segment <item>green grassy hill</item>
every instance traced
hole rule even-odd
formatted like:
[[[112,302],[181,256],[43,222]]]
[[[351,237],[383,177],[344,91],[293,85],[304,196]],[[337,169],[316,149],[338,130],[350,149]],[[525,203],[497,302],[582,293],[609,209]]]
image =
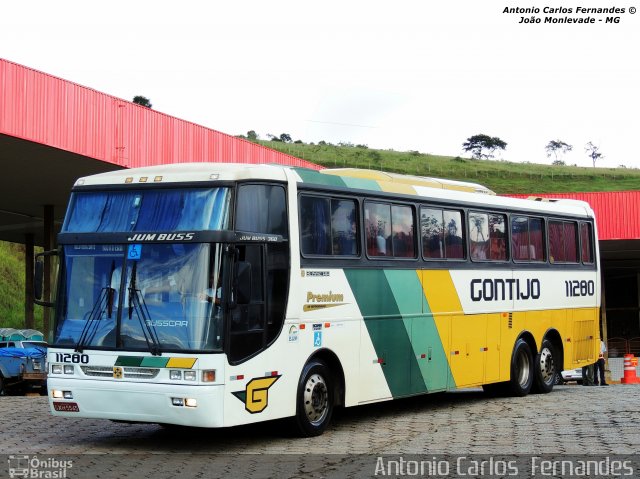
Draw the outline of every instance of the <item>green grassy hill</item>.
[[[24,328],[24,295],[25,283],[24,246],[13,243],[0,242],[0,327]],[[36,329],[42,330],[42,308],[34,305],[35,315]]]
[[[516,163],[501,161],[475,160],[457,157],[436,156],[415,151],[401,152],[390,150],[375,150],[362,147],[325,145],[294,144],[275,141],[258,141],[258,143],[294,156],[328,167],[352,167],[365,168],[423,176],[429,176],[481,183],[499,194],[610,191],[631,190],[640,189],[640,170],[628,168],[595,168],[564,166],[555,166],[527,163]]]
[[[403,152],[370,149],[365,147],[282,143],[274,141],[258,141],[258,143],[327,167],[358,167],[424,176],[429,176],[481,183],[499,194],[516,193],[540,193],[602,191],[612,191],[640,189],[640,170],[620,168],[612,169],[514,163],[502,161],[473,160],[464,158],[429,155],[415,151]],[[0,242],[0,327],[23,327],[24,313],[24,249],[19,245]],[[37,329],[42,327],[42,307],[35,306]]]

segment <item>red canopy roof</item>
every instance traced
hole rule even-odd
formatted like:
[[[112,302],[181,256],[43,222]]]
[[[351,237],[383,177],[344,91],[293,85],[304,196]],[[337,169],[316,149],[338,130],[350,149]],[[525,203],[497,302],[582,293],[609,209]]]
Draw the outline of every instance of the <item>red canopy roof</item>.
[[[558,193],[533,195],[506,195],[512,197],[525,198],[532,196],[538,196],[548,198],[574,199],[588,202],[595,212],[598,230],[599,240],[628,239],[640,239],[640,191],[620,191],[617,192]]]
[[[201,162],[272,163],[320,169],[318,165],[227,134],[161,113],[147,108],[0,58],[0,133],[42,144],[124,167],[134,167],[173,163]]]

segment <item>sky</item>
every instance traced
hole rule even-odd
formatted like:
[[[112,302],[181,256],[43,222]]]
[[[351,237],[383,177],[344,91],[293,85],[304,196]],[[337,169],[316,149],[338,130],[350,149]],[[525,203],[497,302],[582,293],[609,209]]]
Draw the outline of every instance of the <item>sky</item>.
[[[571,165],[592,166],[584,145],[593,141],[604,155],[596,166],[640,168],[637,139],[640,128],[640,13],[630,14],[636,0],[587,0],[562,3],[572,14],[544,14],[544,7],[561,7],[560,1],[459,0],[446,2],[419,0],[326,0],[321,2],[246,0],[152,0],[76,1],[4,0],[0,15],[0,57],[130,101],[136,94],[150,98],[153,109],[233,135],[255,130],[261,138],[286,133],[301,141],[364,144],[374,148],[462,156],[462,143],[475,133],[496,136],[507,142],[507,148],[497,156],[507,161],[551,164],[544,148],[550,140],[560,140],[573,146],[573,150],[560,159]],[[504,13],[504,9],[518,7],[540,8],[541,24],[518,23],[532,14]],[[624,7],[625,14],[578,14],[576,8]],[[577,19],[595,17],[596,24],[545,24],[545,17]],[[619,23],[604,23],[607,16],[620,17]]]

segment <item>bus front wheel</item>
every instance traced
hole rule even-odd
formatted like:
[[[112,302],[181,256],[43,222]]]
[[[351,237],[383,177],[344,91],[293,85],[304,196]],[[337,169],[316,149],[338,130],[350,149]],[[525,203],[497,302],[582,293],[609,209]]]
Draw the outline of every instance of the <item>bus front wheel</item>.
[[[329,424],[333,412],[334,396],[333,380],[330,371],[323,361],[313,360],[306,364],[301,375],[297,393],[295,422],[299,433],[306,437],[316,436],[322,434]]]
[[[525,396],[530,392],[533,382],[533,371],[534,371],[532,354],[530,346],[523,339],[519,339],[516,343],[512,356],[511,363],[511,377],[508,383],[509,391],[511,395],[520,397]]]

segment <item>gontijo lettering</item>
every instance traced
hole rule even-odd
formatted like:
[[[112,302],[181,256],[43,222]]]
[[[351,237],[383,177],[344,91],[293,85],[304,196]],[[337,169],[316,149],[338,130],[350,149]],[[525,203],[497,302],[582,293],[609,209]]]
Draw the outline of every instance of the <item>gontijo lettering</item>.
[[[539,299],[541,288],[539,279],[528,279],[524,280],[509,278],[504,279],[496,278],[494,279],[472,279],[470,285],[470,293],[472,301],[494,301]]]

